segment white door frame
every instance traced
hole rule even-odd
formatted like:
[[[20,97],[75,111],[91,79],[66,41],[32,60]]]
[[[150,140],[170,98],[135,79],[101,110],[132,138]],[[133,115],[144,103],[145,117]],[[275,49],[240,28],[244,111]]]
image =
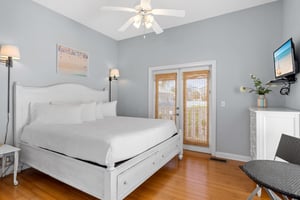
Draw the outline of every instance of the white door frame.
[[[169,70],[180,69],[205,66],[210,68],[211,76],[211,84],[210,97],[211,101],[209,111],[210,115],[209,116],[209,131],[210,135],[209,139],[210,149],[210,153],[214,156],[216,152],[216,61],[214,60],[209,60],[211,61],[206,61],[189,63],[172,65],[165,66],[161,66],[149,67],[148,72],[148,117],[150,118],[154,118],[153,108],[154,104],[153,99],[153,73],[154,71],[163,70]],[[187,145],[187,149],[193,150],[193,148],[189,148]]]

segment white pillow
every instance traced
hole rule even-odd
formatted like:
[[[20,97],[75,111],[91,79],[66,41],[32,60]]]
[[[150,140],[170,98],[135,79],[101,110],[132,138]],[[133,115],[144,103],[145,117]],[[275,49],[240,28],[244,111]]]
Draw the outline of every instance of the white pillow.
[[[35,111],[34,111],[36,106],[39,106],[43,104],[48,105],[50,104],[50,102],[46,103],[42,102],[44,103],[38,102],[34,102],[36,103],[30,102],[29,107],[29,123],[32,123],[34,121],[35,115]]]
[[[96,113],[97,119],[102,119],[104,117],[115,117],[117,116],[116,111],[117,101],[113,101],[113,102],[102,103],[98,103],[97,105],[97,109]]]
[[[96,102],[92,102],[88,103],[84,103],[80,104],[82,105],[82,111],[81,116],[83,121],[92,121],[96,120]]]
[[[102,105],[103,103],[102,102],[98,102],[96,106],[96,119],[103,119],[104,118],[102,110]]]
[[[61,104],[68,105],[75,105],[79,106],[82,105],[82,111],[81,115],[82,121],[92,121],[96,120],[96,102],[94,101],[90,102],[86,102],[84,103],[78,102],[51,102],[51,104],[56,105],[63,105]]]
[[[32,110],[31,123],[53,124],[78,124],[82,123],[81,114],[82,110],[82,106],[68,104],[60,104],[54,105],[56,104],[41,103],[37,103],[32,106]]]

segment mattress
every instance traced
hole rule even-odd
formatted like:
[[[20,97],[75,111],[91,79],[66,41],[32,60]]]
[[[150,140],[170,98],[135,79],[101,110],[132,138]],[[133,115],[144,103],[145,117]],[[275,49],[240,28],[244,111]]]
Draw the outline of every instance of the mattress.
[[[177,131],[176,127],[173,121],[167,120],[125,117],[108,117],[106,118],[89,122],[85,122],[81,124],[32,124],[25,126],[21,135],[21,141],[30,145],[40,147],[67,155],[68,156],[92,162],[106,166],[129,159],[147,150],[173,136]]]

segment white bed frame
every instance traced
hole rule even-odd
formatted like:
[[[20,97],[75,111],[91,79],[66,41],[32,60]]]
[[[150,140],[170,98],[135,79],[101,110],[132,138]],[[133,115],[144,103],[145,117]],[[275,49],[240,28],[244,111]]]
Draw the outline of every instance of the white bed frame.
[[[43,149],[35,146],[31,146],[20,141],[20,135],[24,126],[29,122],[29,109],[30,103],[41,102],[61,101],[66,102],[106,101],[108,96],[106,92],[93,89],[77,84],[68,83],[42,87],[28,87],[22,86],[16,83],[14,89],[14,144],[22,149],[20,158],[21,162],[49,175],[61,181],[100,199],[107,200],[122,200],[175,156],[178,154],[181,160],[183,154],[182,145],[182,134],[179,133],[166,141],[125,162],[115,167],[113,162],[106,168],[95,165]]]

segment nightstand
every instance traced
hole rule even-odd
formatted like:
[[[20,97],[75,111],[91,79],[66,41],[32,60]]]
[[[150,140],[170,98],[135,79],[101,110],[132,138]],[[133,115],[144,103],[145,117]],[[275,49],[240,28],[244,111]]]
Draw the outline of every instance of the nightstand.
[[[18,185],[17,176],[18,165],[19,159],[19,153],[20,149],[12,146],[10,145],[5,144],[1,146],[0,147],[0,154],[2,157],[2,177],[4,174],[6,162],[6,155],[14,153],[14,170],[13,181],[14,185]]]

